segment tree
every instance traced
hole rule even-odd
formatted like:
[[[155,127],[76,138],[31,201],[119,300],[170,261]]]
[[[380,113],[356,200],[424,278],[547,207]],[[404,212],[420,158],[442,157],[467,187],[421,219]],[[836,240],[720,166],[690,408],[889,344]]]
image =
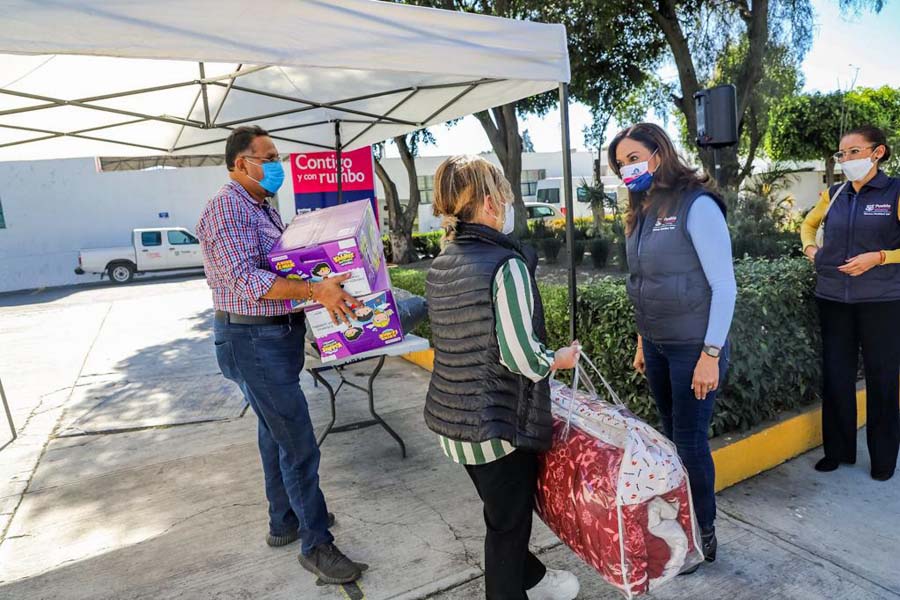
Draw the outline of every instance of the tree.
[[[793,97],[801,91],[803,84],[803,77],[800,68],[800,57],[791,47],[778,44],[771,44],[767,46],[763,62],[763,76],[752,92],[741,125],[737,152],[738,160],[735,187],[740,188],[743,181],[752,174],[753,163],[760,151],[764,150],[765,140],[768,133],[770,117],[773,105],[788,97]],[[708,85],[713,86],[735,81],[749,49],[745,39],[726,50],[717,62],[716,71]]]
[[[678,72],[681,93],[672,97],[673,104],[683,116],[690,139],[695,139],[697,131],[697,117],[693,96],[708,82],[714,80],[714,71],[721,55],[733,52],[729,78],[737,90],[738,129],[741,135],[755,114],[757,119],[763,114],[757,101],[767,62],[773,52],[780,52],[789,47],[797,60],[802,59],[812,40],[813,11],[809,0],[641,0],[640,4],[648,13],[664,36]],[[723,180],[726,187],[736,188],[744,175],[749,172],[747,164],[739,167],[737,147],[723,152],[722,160]],[[838,0],[845,11],[880,10],[883,3],[879,0]],[[707,150],[699,152],[699,157],[709,173],[713,172],[713,153]],[[630,2],[622,0],[620,6],[631,6]]]
[[[883,128],[891,139],[900,142],[900,91],[886,86],[878,89],[863,88],[845,93],[839,92],[805,94],[787,98],[772,109],[767,147],[768,152],[775,160],[825,160],[826,185],[833,186],[835,162],[832,155],[838,148],[842,133],[860,125],[870,124]],[[894,164],[888,164],[888,170],[894,169]]]
[[[585,103],[596,113],[601,113],[630,93],[633,87],[642,83],[663,49],[663,39],[644,12],[636,5],[615,6],[601,0],[406,0],[412,4],[519,19],[565,24],[567,31],[571,76],[570,92],[573,99]],[[476,114],[515,194],[516,234],[521,235],[527,228],[527,217],[521,195],[521,178],[523,138],[519,131],[518,117],[530,114],[544,115],[559,103],[556,90],[497,107]],[[647,51],[636,56],[633,51],[637,46]]]
[[[417,261],[419,257],[415,251],[412,236],[412,231],[418,212],[421,196],[418,184],[418,176],[415,161],[420,145],[434,143],[434,136],[428,129],[422,129],[411,134],[394,137],[393,142],[397,147],[407,174],[410,196],[406,208],[401,205],[396,185],[381,163],[384,152],[384,143],[375,146],[375,171],[385,191],[385,199],[388,210],[388,224],[394,263],[405,264]]]

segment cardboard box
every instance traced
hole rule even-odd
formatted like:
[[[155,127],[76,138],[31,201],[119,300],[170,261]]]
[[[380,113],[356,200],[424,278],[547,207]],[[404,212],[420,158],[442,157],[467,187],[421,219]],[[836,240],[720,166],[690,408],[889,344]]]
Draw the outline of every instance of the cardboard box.
[[[391,288],[380,233],[369,199],[352,202],[297,215],[268,254],[268,260],[272,271],[284,277],[317,282],[336,274],[350,272],[352,276],[343,283],[344,291],[357,298],[381,290]],[[286,305],[292,310],[312,305],[304,301],[286,300]]]
[[[342,322],[337,325],[333,323],[327,309],[320,307],[306,308],[307,320],[320,352],[322,364],[363,352],[379,348],[403,341],[403,334],[394,296],[390,290],[386,290],[358,298],[363,303],[362,307],[355,309],[356,317],[349,326]]]

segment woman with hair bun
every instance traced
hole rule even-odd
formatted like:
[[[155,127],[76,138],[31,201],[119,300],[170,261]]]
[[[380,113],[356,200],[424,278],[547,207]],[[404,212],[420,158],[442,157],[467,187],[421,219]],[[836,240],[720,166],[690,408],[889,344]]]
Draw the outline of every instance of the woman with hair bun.
[[[884,173],[881,167],[892,156],[884,131],[872,126],[863,126],[848,132],[841,138],[839,150],[834,156],[848,181],[824,190],[818,203],[802,223],[801,236],[804,254],[814,263],[817,274],[816,294],[821,325],[823,349],[823,406],[822,410],[824,457],[815,464],[816,471],[832,472],[842,464],[854,464],[856,460],[856,381],[860,348],[862,352],[866,380],[867,434],[871,478],[881,481],[889,480],[895,472],[900,444],[900,298],[900,215],[898,211],[900,180]]]

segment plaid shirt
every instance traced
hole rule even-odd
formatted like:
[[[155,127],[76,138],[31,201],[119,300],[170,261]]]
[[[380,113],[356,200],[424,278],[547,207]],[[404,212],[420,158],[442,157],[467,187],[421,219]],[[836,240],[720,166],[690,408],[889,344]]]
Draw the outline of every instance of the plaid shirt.
[[[201,243],[205,273],[211,290],[215,309],[243,315],[262,316],[278,316],[289,312],[284,301],[261,299],[274,285],[277,276],[268,270],[267,255],[285,228],[278,211],[267,202],[261,205],[237,182],[229,180],[209,202],[201,215],[196,231]]]

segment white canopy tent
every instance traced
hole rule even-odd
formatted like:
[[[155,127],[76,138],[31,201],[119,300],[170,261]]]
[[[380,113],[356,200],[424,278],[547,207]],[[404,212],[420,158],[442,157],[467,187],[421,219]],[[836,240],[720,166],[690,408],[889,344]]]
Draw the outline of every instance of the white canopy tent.
[[[332,149],[340,153],[559,87],[562,119],[563,164],[569,256],[574,248],[568,109],[569,66],[565,27],[367,0],[103,0],[0,0],[0,161],[77,157],[221,154],[229,131],[242,124],[257,124],[270,131],[282,153]],[[575,336],[575,271],[570,264],[570,333]]]
[[[570,79],[564,27],[365,0],[277,0],[105,1],[101,2],[0,0],[4,23],[0,33],[0,137],[0,161],[81,156],[135,156],[221,153],[230,128],[253,122],[272,132],[283,152],[355,148],[552,89]]]

